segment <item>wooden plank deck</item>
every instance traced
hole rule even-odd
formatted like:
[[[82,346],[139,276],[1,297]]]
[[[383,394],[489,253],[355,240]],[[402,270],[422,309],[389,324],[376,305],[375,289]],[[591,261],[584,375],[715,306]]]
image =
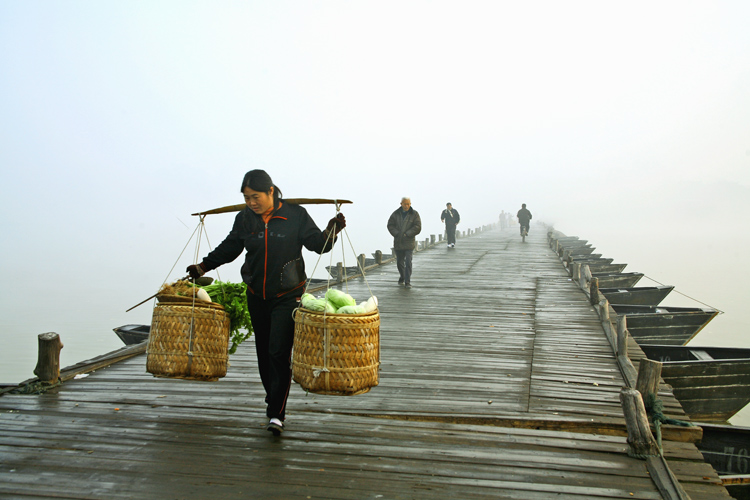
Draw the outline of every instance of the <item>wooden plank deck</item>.
[[[581,290],[570,281],[556,254],[548,248],[542,226],[535,226],[524,244],[514,230],[490,230],[459,240],[454,250],[439,245],[415,254],[412,290],[398,286],[395,264],[384,265],[342,286],[360,301],[368,297],[370,288],[381,304],[381,384],[362,396],[341,397],[307,394],[295,384],[289,397],[286,433],[277,439],[265,430],[263,394],[256,368],[252,340],[240,347],[225,378],[214,383],[154,378],[145,371],[145,356],[133,357],[37,396],[4,394],[0,399],[0,498],[148,499],[249,498],[413,499],[526,498],[662,498],[643,461],[628,456],[619,392],[625,383],[596,313]],[[692,499],[730,498],[717,476],[692,443],[664,441],[664,453],[673,472]],[[686,418],[667,389],[659,392],[672,416]],[[639,349],[633,342],[630,354],[637,357]]]

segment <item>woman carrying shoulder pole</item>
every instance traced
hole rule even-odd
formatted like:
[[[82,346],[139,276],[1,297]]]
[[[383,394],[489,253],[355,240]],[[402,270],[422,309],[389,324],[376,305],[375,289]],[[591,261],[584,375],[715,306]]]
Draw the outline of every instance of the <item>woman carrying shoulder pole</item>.
[[[287,398],[291,384],[291,354],[294,336],[293,310],[297,307],[307,279],[301,250],[303,246],[309,250],[321,254],[332,250],[337,234],[347,225],[342,213],[330,220],[325,230],[321,231],[302,206],[284,202],[281,192],[264,170],[251,170],[245,175],[241,187],[247,207],[237,215],[229,235],[197,265],[188,266],[187,271],[191,277],[196,278],[222,265],[233,261],[245,250],[245,261],[241,269],[242,280],[247,284],[247,301],[254,332],[259,371],[266,395],[266,414],[269,419],[267,429],[277,436],[283,431]]]

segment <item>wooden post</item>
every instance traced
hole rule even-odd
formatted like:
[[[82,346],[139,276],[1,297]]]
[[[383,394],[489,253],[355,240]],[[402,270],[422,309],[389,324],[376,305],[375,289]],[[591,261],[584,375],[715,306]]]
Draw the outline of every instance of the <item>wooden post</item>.
[[[628,335],[627,326],[626,316],[622,315],[617,315],[617,356],[623,356],[628,357],[627,344],[627,339]]]
[[[377,249],[374,256],[375,262],[377,265],[381,265],[382,263],[382,255],[383,257],[382,251],[378,250]]]
[[[596,305],[599,301],[599,293],[598,278],[592,278],[590,284],[589,288],[590,294],[590,301],[591,305]]]
[[[436,241],[436,236],[435,234],[431,234],[430,237],[430,243],[434,245]]]
[[[57,383],[60,377],[60,352],[63,347],[63,345],[58,334],[53,332],[38,334],[38,361],[33,373],[38,377],[41,382],[50,383],[50,384]]]
[[[341,262],[337,262],[337,271],[336,282],[341,284],[344,280],[343,271],[343,265]]]
[[[620,394],[620,399],[625,417],[628,435],[627,441],[630,446],[628,454],[635,457],[644,458],[651,456],[657,456],[660,454],[658,445],[651,431],[644,404],[641,395],[637,390],[630,388],[622,388]]]
[[[577,283],[580,282],[580,275],[581,277],[580,268],[580,263],[574,261],[572,264],[571,273],[571,279]]]
[[[636,386],[636,388],[645,400],[650,392],[657,396],[662,367],[662,363],[645,358],[642,358],[639,365],[638,376]]]
[[[366,261],[366,257],[365,254],[360,254],[358,258],[359,265],[361,273],[364,274],[365,265]]]
[[[609,308],[609,304],[608,300],[604,299],[598,303],[599,309],[599,313],[601,321],[610,321]]]
[[[587,284],[592,278],[589,266],[586,264],[581,264],[580,281],[580,287],[585,289],[587,286]]]

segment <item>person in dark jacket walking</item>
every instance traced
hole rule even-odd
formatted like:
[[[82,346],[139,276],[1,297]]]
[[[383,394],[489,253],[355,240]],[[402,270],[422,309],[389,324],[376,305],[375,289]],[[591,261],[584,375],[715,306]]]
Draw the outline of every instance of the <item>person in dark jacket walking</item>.
[[[520,234],[524,236],[524,229],[527,235],[529,231],[530,220],[532,219],[532,215],[530,211],[526,208],[526,204],[522,204],[522,208],[517,212],[517,216],[520,226]]]
[[[415,238],[421,231],[421,219],[417,211],[412,208],[410,198],[404,197],[401,201],[401,207],[395,210],[391,215],[388,221],[387,226],[389,232],[394,238],[394,250],[396,254],[397,262],[397,266],[400,276],[398,283],[410,289],[411,285],[412,263],[413,251],[417,242]]]
[[[228,236],[198,264],[188,266],[187,271],[194,279],[222,265],[233,261],[246,249],[245,262],[241,269],[242,280],[247,284],[247,302],[254,333],[259,372],[266,394],[266,415],[270,419],[266,429],[278,436],[284,429],[285,409],[292,378],[290,362],[294,336],[293,310],[297,307],[307,279],[301,250],[303,246],[309,250],[321,254],[331,250],[336,239],[336,234],[347,225],[341,212],[330,220],[325,230],[321,231],[303,207],[283,201],[280,189],[274,185],[269,175],[264,170],[252,170],[245,175],[241,187],[247,207],[240,211]]]
[[[460,216],[457,210],[453,209],[451,203],[447,203],[446,208],[441,215],[441,222],[445,222],[447,239],[447,245],[452,248],[455,247],[456,238],[455,237],[457,224],[460,222]]]

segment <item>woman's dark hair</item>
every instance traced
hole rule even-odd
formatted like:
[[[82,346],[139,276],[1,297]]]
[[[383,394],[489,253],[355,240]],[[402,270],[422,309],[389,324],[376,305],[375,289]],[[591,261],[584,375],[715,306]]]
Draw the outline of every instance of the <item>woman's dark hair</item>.
[[[248,187],[254,191],[269,193],[272,186],[274,189],[274,207],[277,208],[282,197],[281,191],[273,182],[270,176],[264,170],[256,169],[250,171],[245,174],[240,191],[243,192],[246,187]]]

